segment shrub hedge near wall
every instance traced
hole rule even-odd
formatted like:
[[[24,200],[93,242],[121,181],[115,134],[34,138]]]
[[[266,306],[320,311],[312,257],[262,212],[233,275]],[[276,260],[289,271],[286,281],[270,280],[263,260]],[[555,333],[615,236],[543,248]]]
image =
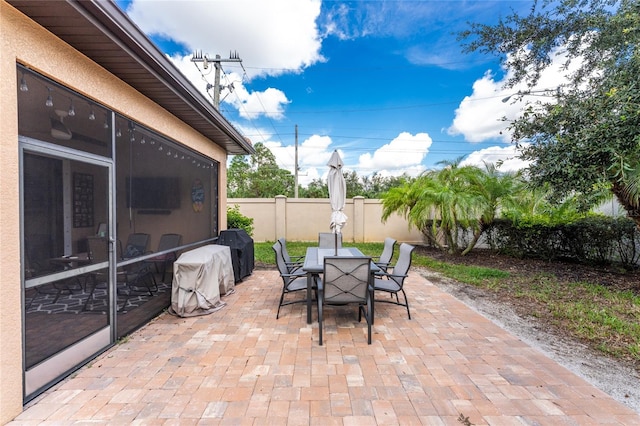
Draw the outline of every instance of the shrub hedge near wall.
[[[531,223],[515,223],[507,219],[496,220],[488,231],[487,239],[491,248],[505,254],[517,257],[530,257],[548,260],[561,259],[568,259],[579,262],[607,265],[618,264],[627,269],[640,267],[640,231],[633,221],[627,218],[615,218],[594,216],[563,224]]]

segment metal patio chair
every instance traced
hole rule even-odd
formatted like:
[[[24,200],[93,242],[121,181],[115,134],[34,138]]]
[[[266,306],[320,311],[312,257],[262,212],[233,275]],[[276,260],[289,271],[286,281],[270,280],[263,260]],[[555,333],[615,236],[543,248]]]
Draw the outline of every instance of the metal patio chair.
[[[179,246],[180,246],[182,239],[182,235],[173,233],[168,233],[161,236],[158,244],[157,253],[166,252],[147,260],[147,262],[154,264],[156,273],[162,273],[162,282],[164,283],[167,269],[177,258],[177,251],[165,252]]]
[[[331,249],[335,248],[339,249],[342,248],[342,234],[340,233],[336,234],[331,232],[320,232],[318,240],[318,247],[321,249]]]
[[[285,295],[293,293],[307,290],[307,274],[301,270],[298,270],[291,272],[285,262],[282,252],[282,246],[278,241],[271,246],[274,251],[276,263],[281,277],[283,281],[282,293],[279,302],[276,318],[278,319],[281,306],[297,303],[304,303],[307,301],[306,297],[302,299],[298,299],[285,301]]]
[[[387,272],[391,264],[393,256],[395,250],[396,240],[390,237],[386,237],[384,241],[384,245],[383,250],[379,257],[373,259],[374,263],[379,267],[382,272]]]
[[[373,320],[373,311],[372,307],[373,299],[373,292],[370,284],[371,270],[371,257],[349,257],[331,256],[324,258],[324,270],[322,279],[318,281],[318,293],[317,302],[318,306],[319,344],[323,345],[323,329],[324,307],[328,305],[335,306],[342,306],[354,304],[358,306],[358,322],[364,314],[368,327],[368,344],[371,344],[371,331]]]
[[[291,257],[288,252],[286,245],[286,238],[281,238],[276,242],[280,243],[282,255],[290,273],[302,267],[304,263],[304,256],[299,256]]]
[[[403,287],[404,283],[411,265],[412,255],[415,247],[403,242],[400,246],[398,259],[391,272],[382,272],[375,277],[374,282],[374,292],[385,292],[391,295],[391,299],[375,299],[375,303],[381,302],[384,303],[391,303],[406,307],[409,319],[411,319],[408,300]],[[398,293],[403,293],[404,302],[399,300]]]

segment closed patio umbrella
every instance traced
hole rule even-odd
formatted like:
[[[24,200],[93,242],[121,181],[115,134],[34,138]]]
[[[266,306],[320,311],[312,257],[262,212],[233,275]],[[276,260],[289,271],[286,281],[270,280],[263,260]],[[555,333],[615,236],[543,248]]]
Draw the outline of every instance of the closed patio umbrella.
[[[329,198],[332,210],[330,225],[331,230],[336,236],[336,241],[335,245],[337,254],[337,235],[345,225],[348,218],[343,211],[346,200],[346,183],[342,171],[343,163],[337,151],[334,150],[327,165],[330,167],[327,180],[328,186]]]

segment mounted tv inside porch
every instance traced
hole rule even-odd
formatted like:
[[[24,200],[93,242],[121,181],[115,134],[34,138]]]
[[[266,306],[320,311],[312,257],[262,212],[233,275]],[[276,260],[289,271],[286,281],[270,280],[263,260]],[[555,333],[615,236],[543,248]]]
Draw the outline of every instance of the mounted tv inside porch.
[[[174,210],[180,208],[180,179],[176,177],[133,177],[132,179],[127,177],[126,182],[126,204],[127,208],[150,210]]]

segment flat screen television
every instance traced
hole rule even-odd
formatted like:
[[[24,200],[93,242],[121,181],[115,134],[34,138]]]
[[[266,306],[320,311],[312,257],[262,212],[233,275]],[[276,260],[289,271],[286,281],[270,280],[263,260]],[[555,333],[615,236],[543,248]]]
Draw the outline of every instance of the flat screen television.
[[[126,178],[126,204],[127,208],[151,210],[171,210],[180,208],[180,179],[176,177],[138,177]]]

